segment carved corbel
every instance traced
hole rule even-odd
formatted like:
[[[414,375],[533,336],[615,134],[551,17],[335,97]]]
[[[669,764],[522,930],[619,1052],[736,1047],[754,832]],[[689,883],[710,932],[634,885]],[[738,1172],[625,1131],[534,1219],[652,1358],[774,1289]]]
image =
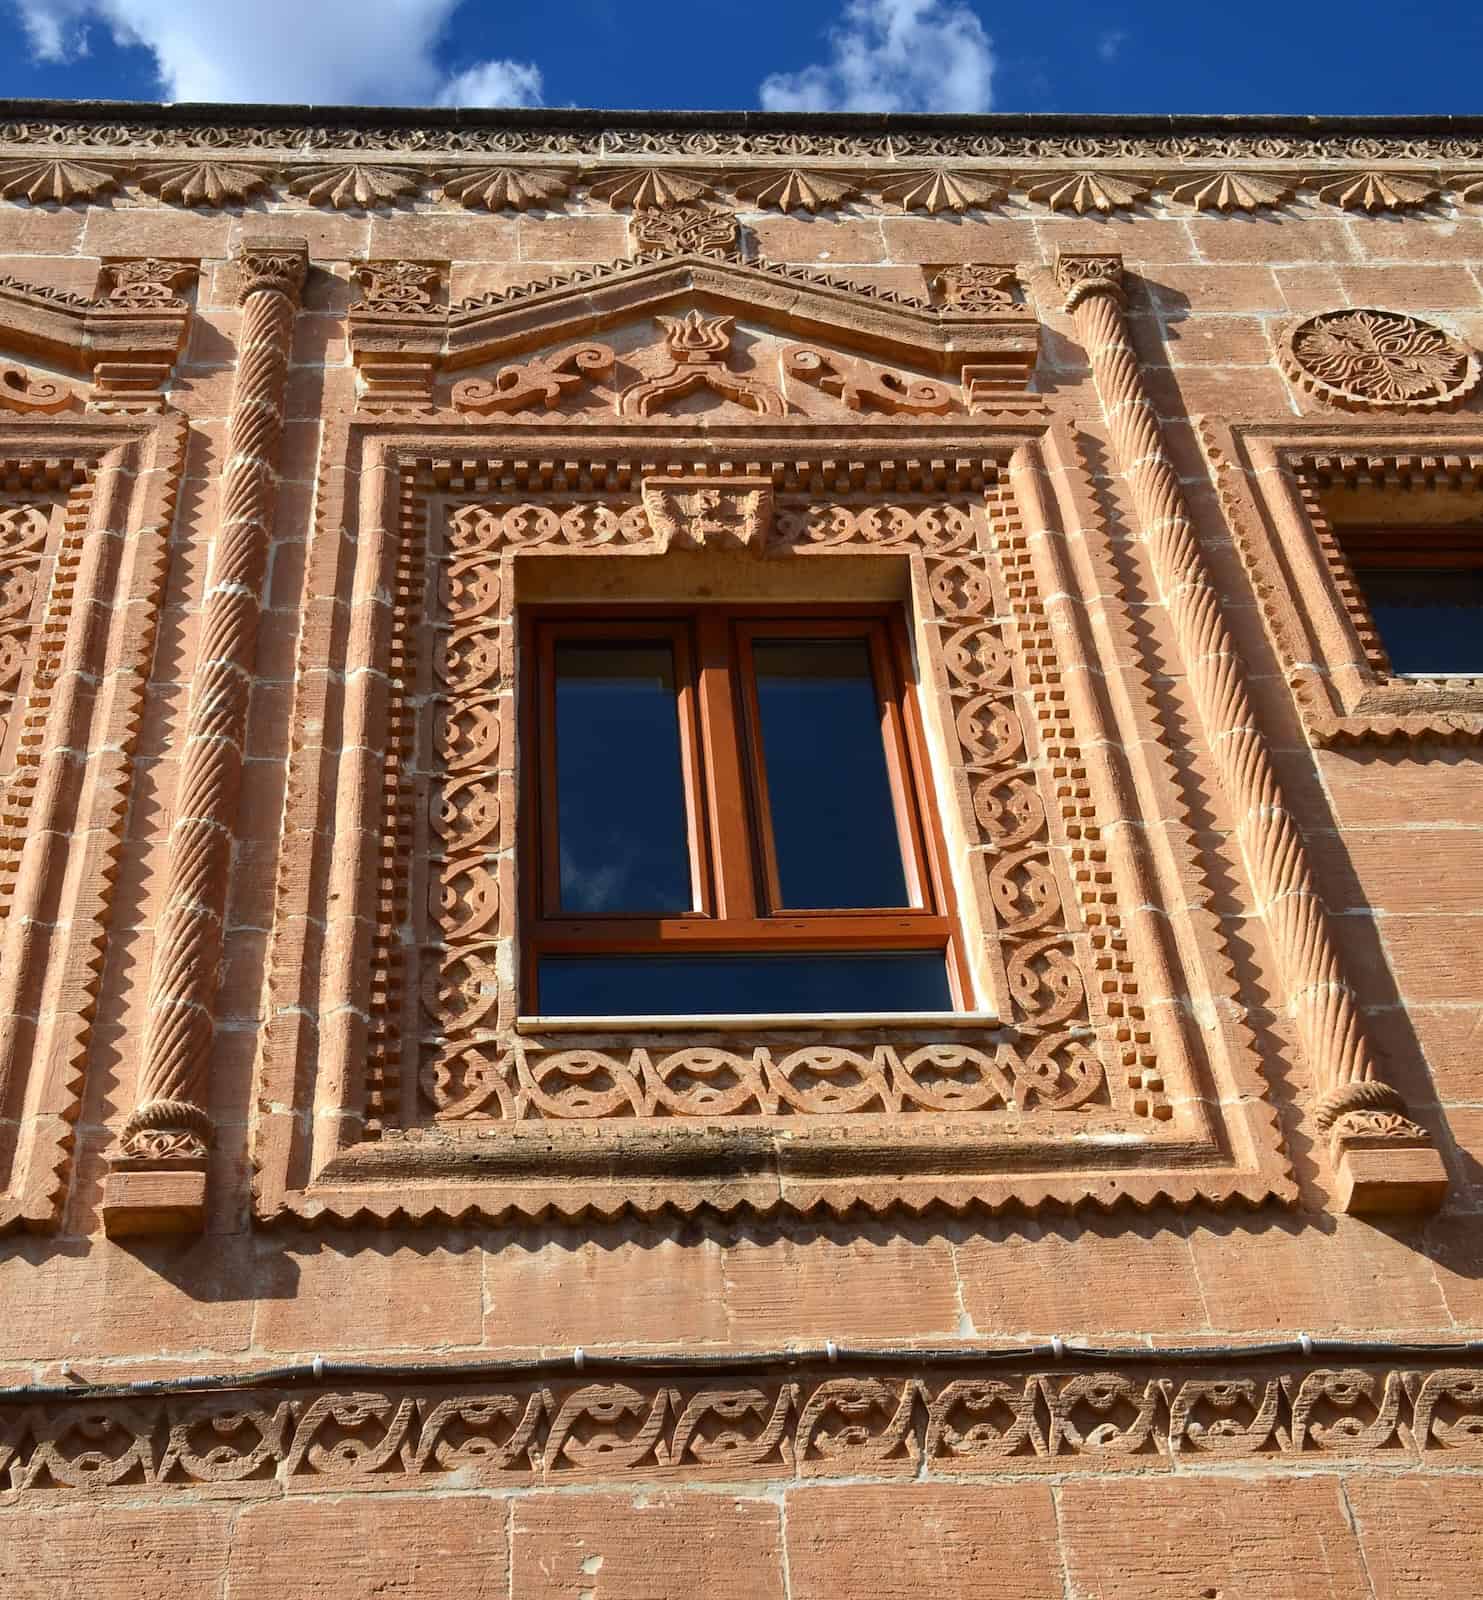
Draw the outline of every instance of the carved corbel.
[[[725,551],[762,555],[771,525],[773,509],[773,485],[769,476],[697,476],[646,478],[641,484],[641,500],[650,525],[664,550]]]
[[[100,295],[87,317],[86,338],[90,349],[93,387],[88,409],[105,412],[145,411],[161,409],[175,361],[184,345],[190,307],[183,291],[194,285],[199,273],[198,261],[146,258],[105,258],[101,272]]]
[[[890,415],[911,416],[948,413],[953,407],[953,398],[947,385],[920,378],[905,378],[891,369],[810,346],[796,345],[785,347],[781,357],[783,375],[804,381],[841,400],[850,411],[858,413],[874,410]]]
[[[594,342],[575,346],[498,370],[493,379],[469,378],[453,385],[452,404],[460,411],[481,416],[530,410],[554,411],[568,393],[612,372],[617,357],[610,346]]]
[[[1445,1167],[1427,1132],[1407,1116],[1404,1097],[1385,1079],[1334,942],[1298,823],[1287,806],[1252,703],[1239,650],[1225,619],[1222,600],[1195,534],[1181,481],[1165,449],[1162,429],[1128,332],[1121,256],[1114,254],[1060,254],[1055,273],[1088,356],[1118,466],[1125,476],[1156,582],[1171,623],[1209,750],[1230,810],[1258,909],[1269,932],[1287,1008],[1317,1080],[1316,1126],[1328,1136],[1338,1205],[1348,1212],[1381,1212],[1436,1208],[1448,1189]]]
[[[197,271],[193,263],[148,260],[140,263],[117,261],[105,263],[102,296],[95,298],[29,284],[13,278],[0,278],[0,344],[17,356],[34,358],[90,379],[94,390],[88,404],[96,410],[158,409],[175,362],[185,342],[190,312],[187,301],[176,291]],[[25,399],[12,385],[12,397]]]
[[[351,307],[348,320],[352,360],[362,381],[360,404],[365,410],[424,411],[432,408],[434,384],[445,348],[447,313],[441,302],[447,264],[402,260],[381,260],[362,263],[354,274],[362,296]]]

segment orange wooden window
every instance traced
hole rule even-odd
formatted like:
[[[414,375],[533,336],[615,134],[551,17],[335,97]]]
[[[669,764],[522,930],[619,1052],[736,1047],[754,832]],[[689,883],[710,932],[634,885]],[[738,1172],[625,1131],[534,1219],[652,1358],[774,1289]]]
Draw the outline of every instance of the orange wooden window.
[[[634,1005],[605,1005],[598,1014],[708,1010],[804,1011],[946,1009],[967,993],[941,833],[933,806],[906,632],[899,613],[881,608],[635,608],[612,614],[535,607],[523,617],[523,1010],[547,1010],[547,989],[634,996]],[[756,997],[756,1004],[688,1005],[689,997],[717,993]]]

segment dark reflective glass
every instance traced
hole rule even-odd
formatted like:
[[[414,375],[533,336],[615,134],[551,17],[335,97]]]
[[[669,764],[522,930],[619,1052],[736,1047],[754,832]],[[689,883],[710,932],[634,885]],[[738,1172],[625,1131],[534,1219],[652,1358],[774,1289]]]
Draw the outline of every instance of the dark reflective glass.
[[[767,791],[783,906],[798,909],[901,907],[909,903],[869,649],[865,640],[758,640],[753,648]]]
[[[1483,674],[1483,567],[1361,567],[1355,573],[1395,673]]]
[[[541,959],[538,973],[539,1011],[549,1016],[689,1015],[727,1013],[935,1012],[952,1010],[944,954],[937,952],[799,953],[771,955],[661,955],[549,956]]]
[[[555,648],[557,806],[561,909],[570,912],[673,912],[693,909],[674,653],[668,643],[562,643]]]

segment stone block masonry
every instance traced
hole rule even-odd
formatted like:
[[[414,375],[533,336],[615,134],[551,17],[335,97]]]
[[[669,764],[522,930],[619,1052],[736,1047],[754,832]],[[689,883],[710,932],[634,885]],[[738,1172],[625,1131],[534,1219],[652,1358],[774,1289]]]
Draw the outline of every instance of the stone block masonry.
[[[869,118],[8,104],[0,118],[0,1583],[14,1596],[564,1597],[569,1600],[1009,1595],[1030,1600],[1386,1600],[1474,1593],[1483,1423],[1483,888],[1483,670],[1410,672],[1368,574],[1420,575],[1465,606],[1483,567],[1483,119]],[[542,896],[542,628],[646,623],[697,645],[691,850],[700,909],[679,932],[818,947],[820,923],[772,907],[766,841],[735,851],[759,806],[747,703],[713,641],[794,622],[880,630],[896,813],[917,879],[894,932],[951,964],[952,1012],[547,1017],[529,973],[561,920]],[[876,948],[878,909],[830,916],[830,937]]]

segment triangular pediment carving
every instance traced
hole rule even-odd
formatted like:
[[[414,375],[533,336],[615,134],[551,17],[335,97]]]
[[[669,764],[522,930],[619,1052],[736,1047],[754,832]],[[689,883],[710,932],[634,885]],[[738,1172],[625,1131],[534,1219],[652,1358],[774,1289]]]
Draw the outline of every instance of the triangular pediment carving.
[[[497,292],[440,311],[352,313],[352,349],[371,398],[380,386],[389,402],[409,401],[414,367],[431,404],[434,374],[444,379],[436,401],[471,415],[521,417],[594,411],[633,419],[717,409],[763,417],[919,417],[981,410],[986,395],[1025,394],[1038,352],[1038,321],[1006,291],[998,305],[968,304],[866,288],[803,268],[685,254],[643,256]]]

